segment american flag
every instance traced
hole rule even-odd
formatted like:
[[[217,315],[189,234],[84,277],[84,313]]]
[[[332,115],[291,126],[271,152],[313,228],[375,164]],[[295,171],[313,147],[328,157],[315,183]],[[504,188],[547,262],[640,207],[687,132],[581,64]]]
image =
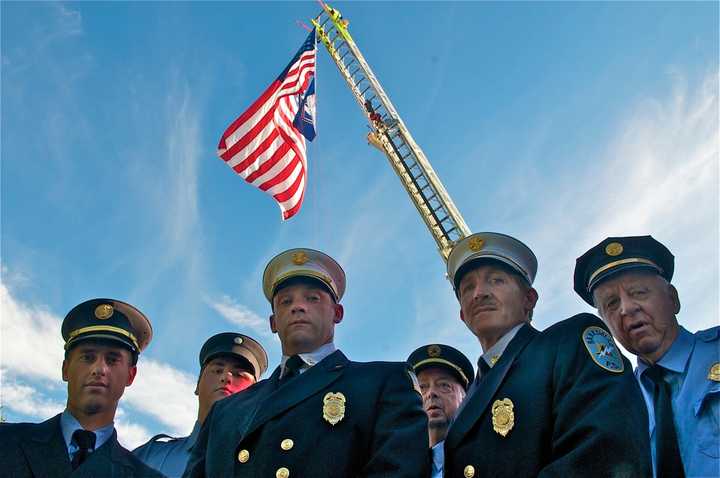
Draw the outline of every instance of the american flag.
[[[218,154],[232,169],[249,183],[269,194],[278,202],[284,221],[298,212],[303,202],[307,174],[306,139],[310,141],[315,137],[315,117],[314,84],[316,53],[315,29],[313,29],[297,53],[278,77],[257,100],[226,129],[219,142]]]

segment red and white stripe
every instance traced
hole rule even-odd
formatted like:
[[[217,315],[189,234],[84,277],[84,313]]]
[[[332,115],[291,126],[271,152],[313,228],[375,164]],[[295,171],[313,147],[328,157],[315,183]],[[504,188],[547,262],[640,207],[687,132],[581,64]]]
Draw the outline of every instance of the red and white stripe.
[[[221,138],[218,148],[218,154],[232,169],[249,183],[268,193],[278,202],[284,220],[288,219],[298,212],[303,201],[307,174],[307,164],[305,139],[292,123],[299,109],[298,95],[304,93],[315,73],[316,49],[303,53],[297,61],[291,65],[285,77],[279,78],[243,113],[226,129]]]

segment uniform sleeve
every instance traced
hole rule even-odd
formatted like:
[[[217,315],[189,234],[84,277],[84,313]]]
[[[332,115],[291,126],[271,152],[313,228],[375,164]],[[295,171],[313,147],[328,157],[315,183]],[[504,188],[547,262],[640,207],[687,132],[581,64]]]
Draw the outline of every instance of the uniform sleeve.
[[[583,341],[583,331],[592,326],[606,328],[598,318],[588,314],[583,314],[585,320],[577,321],[581,327],[568,328],[559,335],[557,359],[554,367],[553,380],[554,428],[551,447],[551,461],[541,471],[540,476],[592,476],[619,477],[652,477],[647,412],[641,392],[632,372],[630,362],[623,356],[624,370],[620,373],[608,370],[597,364]]]
[[[388,375],[380,395],[368,461],[358,476],[368,478],[376,478],[392,476],[394,478],[421,478],[430,476],[429,446],[426,415],[422,407],[420,396],[415,390],[410,376],[404,364],[397,364]]]

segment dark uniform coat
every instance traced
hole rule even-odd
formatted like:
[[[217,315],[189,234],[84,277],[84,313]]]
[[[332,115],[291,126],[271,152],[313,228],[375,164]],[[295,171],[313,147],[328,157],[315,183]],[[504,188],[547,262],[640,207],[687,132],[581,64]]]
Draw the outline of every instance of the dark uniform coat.
[[[233,395],[216,403],[204,423],[184,475],[188,478],[213,477],[343,478],[364,477],[421,478],[429,475],[427,422],[419,394],[415,392],[405,364],[376,362],[368,363],[350,362],[340,351],[336,351],[300,375],[283,384],[279,379],[280,367],[269,377],[241,393]],[[344,395],[344,411],[336,402],[324,403],[328,393]],[[340,419],[334,426],[324,418],[324,414]]]
[[[145,465],[119,444],[115,433],[101,446],[89,455],[79,467],[73,471],[66,444],[63,438],[60,422],[60,414],[42,423],[34,423],[0,424],[0,476],[10,478],[51,478],[55,477],[88,478],[130,478],[134,477],[151,478],[163,478],[161,474]]]
[[[601,335],[611,340],[609,332],[598,318],[589,314],[580,314],[539,332],[528,324],[521,327],[498,361],[481,381],[478,388],[467,400],[450,429],[445,442],[444,477],[476,477],[477,478],[554,476],[565,477],[637,477],[652,476],[647,428],[647,412],[629,362],[616,354],[616,368],[624,370],[620,373],[607,370],[596,363],[583,340],[583,334],[590,327],[602,327]],[[512,426],[507,430],[508,404],[502,400],[507,398],[512,404]],[[507,431],[506,437],[495,431],[493,421],[495,414],[498,429]],[[493,412],[495,401],[500,401],[497,409]]]

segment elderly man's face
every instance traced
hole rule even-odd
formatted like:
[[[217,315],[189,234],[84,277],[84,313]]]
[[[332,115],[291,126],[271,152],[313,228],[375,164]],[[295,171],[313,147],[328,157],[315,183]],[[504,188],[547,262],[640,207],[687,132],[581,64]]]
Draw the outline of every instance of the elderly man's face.
[[[449,425],[465,395],[465,390],[454,375],[442,368],[438,367],[431,367],[421,371],[417,376],[423,400],[423,406],[428,417],[428,424],[429,428],[447,428]]]
[[[458,289],[461,311],[461,319],[481,342],[487,338],[498,338],[518,324],[528,320],[529,313],[534,307],[537,300],[537,293],[531,287],[521,285],[518,278],[501,267],[487,263],[471,270],[464,274],[459,284]]]
[[[661,277],[654,273],[639,271],[621,273],[599,284],[593,291],[594,302],[600,314],[618,340],[627,350],[651,363],[655,362],[663,356],[677,336],[678,325],[675,315],[679,312],[680,304],[676,289]]]

